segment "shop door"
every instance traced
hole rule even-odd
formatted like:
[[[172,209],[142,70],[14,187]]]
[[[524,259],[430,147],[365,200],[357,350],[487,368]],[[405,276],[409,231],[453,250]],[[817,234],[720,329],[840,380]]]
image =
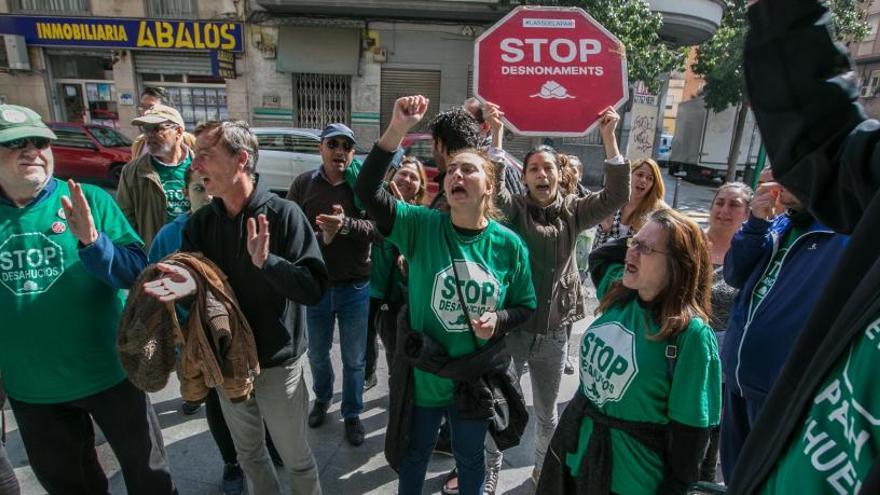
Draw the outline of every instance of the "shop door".
[[[85,100],[81,83],[60,83],[59,88],[61,98],[62,116],[62,120],[66,122],[79,123],[85,123]]]

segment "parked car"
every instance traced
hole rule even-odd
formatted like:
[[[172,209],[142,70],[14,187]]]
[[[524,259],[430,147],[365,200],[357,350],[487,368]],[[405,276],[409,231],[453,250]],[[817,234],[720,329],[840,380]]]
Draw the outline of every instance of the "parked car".
[[[321,159],[319,151],[320,140],[319,135],[321,130],[315,129],[280,127],[256,127],[252,129],[257,138],[259,146],[259,156],[256,168],[260,181],[267,185],[270,190],[280,193],[286,193],[295,177],[304,172],[313,170],[321,166]]]
[[[58,139],[52,143],[55,166],[55,175],[65,178],[72,178],[104,184],[108,182],[115,187],[118,182],[122,167],[131,160],[131,146],[132,142],[129,138],[110,127],[77,123],[49,122],[48,125],[56,135]]]

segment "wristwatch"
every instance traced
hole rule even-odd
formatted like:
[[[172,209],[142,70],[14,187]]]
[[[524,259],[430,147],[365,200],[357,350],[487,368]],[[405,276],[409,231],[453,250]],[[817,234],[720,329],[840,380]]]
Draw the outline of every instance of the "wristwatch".
[[[339,231],[340,236],[341,235],[348,235],[350,231],[350,217],[345,216],[343,219],[342,225]]]

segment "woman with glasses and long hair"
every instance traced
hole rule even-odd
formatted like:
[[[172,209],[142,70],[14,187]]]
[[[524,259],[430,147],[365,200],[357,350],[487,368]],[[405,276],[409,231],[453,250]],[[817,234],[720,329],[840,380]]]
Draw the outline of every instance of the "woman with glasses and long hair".
[[[629,199],[629,168],[618,148],[615,132],[620,117],[610,106],[602,113],[599,128],[606,152],[605,168],[606,188],[580,196],[576,192],[567,156],[548,146],[539,146],[525,155],[522,179],[528,193],[523,195],[510,194],[501,180],[497,182],[496,203],[505,215],[505,221],[525,242],[529,250],[531,270],[537,298],[541,303],[533,316],[507,338],[507,347],[513,358],[518,376],[524,374],[527,366],[532,385],[536,434],[532,480],[537,484],[547,447],[557,424],[557,401],[566,359],[570,325],[584,317],[584,294],[574,253],[578,235],[621,207]],[[495,485],[502,462],[502,454],[490,446],[487,467],[487,485]],[[501,112],[495,105],[486,105],[485,117],[493,128],[501,128]]]
[[[355,191],[382,234],[399,249],[408,262],[409,304],[404,327],[397,336],[407,339],[406,345],[398,340],[390,391],[389,422],[386,435],[385,454],[390,464],[399,474],[399,494],[420,494],[442,417],[446,416],[452,432],[452,448],[459,476],[459,492],[463,495],[480,495],[484,478],[484,440],[493,414],[493,401],[480,392],[486,377],[482,371],[489,363],[480,361],[498,350],[497,358],[508,367],[511,359],[503,351],[503,333],[529,319],[536,305],[526,247],[517,235],[493,219],[499,214],[493,203],[496,171],[492,162],[478,150],[463,150],[450,156],[443,183],[450,211],[444,212],[395,200],[382,186],[382,177],[406,133],[422,119],[429,103],[422,95],[397,99],[390,124],[365,161]],[[506,404],[512,404],[518,399],[524,410],[521,396],[505,396]],[[453,378],[451,368],[459,369],[460,378]],[[418,356],[410,346],[418,344]]]
[[[715,334],[709,325],[712,269],[706,237],[694,221],[668,208],[653,212],[638,233],[626,241],[626,250],[621,239],[592,252],[590,270],[600,298],[599,315],[583,335],[580,356],[580,386],[561,418],[546,458],[537,493],[619,494],[681,494],[697,479],[711,428],[720,422],[721,371]]]
[[[642,159],[631,162],[630,169],[631,173],[629,201],[613,214],[608,216],[597,225],[596,237],[591,248],[595,249],[611,240],[623,238],[636,233],[645,222],[648,215],[652,212],[669,206],[664,202],[665,188],[660,168],[653,159]]]

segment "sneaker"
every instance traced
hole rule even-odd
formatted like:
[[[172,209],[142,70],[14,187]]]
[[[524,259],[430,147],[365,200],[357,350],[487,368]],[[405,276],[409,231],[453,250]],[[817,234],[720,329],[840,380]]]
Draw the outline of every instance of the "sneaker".
[[[201,407],[201,403],[193,404],[185,401],[180,404],[179,411],[181,414],[189,416],[190,415],[196,414]]]
[[[450,439],[440,435],[437,440],[433,449],[433,453],[441,454],[448,456],[453,456],[451,443]]]
[[[535,486],[537,487],[539,482],[541,473],[541,469],[537,466],[535,466],[531,474],[531,479]]]
[[[485,478],[483,488],[483,495],[494,495],[497,487],[500,470],[500,466],[490,466],[486,468]]]
[[[330,404],[316,400],[310,413],[308,417],[308,423],[309,427],[314,428],[321,426],[325,420],[326,414]]]
[[[458,476],[456,468],[454,468],[443,478],[443,483],[441,487],[441,493],[444,495],[459,495]]]
[[[377,378],[375,374],[373,374],[366,378],[364,385],[364,391],[366,391],[376,386],[377,384]]]
[[[573,365],[572,359],[570,355],[567,355],[565,359],[564,369],[564,373],[567,375],[573,375],[575,372],[574,363]]]
[[[361,445],[364,441],[364,428],[362,423],[358,417],[345,418],[345,434],[346,438],[351,445],[356,447]]]
[[[244,474],[238,463],[227,463],[224,467],[221,485],[221,490],[224,495],[242,495],[244,492]]]

